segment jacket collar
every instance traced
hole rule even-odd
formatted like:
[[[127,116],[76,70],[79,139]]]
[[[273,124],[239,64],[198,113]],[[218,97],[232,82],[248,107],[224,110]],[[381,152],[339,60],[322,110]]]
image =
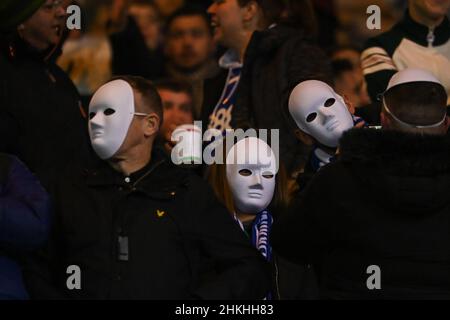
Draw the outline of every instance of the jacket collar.
[[[339,157],[342,161],[374,166],[381,168],[384,172],[396,175],[417,176],[444,175],[450,174],[450,135],[441,136],[409,134],[396,131],[365,129],[355,129],[346,132],[340,142],[340,153]]]
[[[243,64],[239,61],[239,57],[238,53],[234,50],[230,49],[225,52],[225,53],[219,60],[219,66],[224,69],[229,69],[242,68]]]
[[[151,161],[143,168],[127,177],[121,173],[115,170],[105,161],[99,161],[97,165],[90,169],[85,170],[85,176],[86,182],[89,187],[102,187],[115,186],[122,187],[131,191],[138,191],[146,193],[170,193],[184,183],[185,179],[184,170],[178,168],[171,164],[163,149],[155,148],[152,153]]]
[[[409,39],[423,46],[428,47],[428,38],[430,31],[429,27],[418,23],[412,19],[410,15],[408,9],[405,14],[404,18],[398,25],[406,34]],[[434,38],[433,46],[440,46],[444,44],[450,40],[450,22],[448,18],[449,17],[445,17],[443,22],[437,27],[433,30]]]

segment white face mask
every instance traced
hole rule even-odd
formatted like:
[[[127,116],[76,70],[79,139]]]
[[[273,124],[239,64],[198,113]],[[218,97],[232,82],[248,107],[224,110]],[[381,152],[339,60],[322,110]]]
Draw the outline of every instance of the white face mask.
[[[263,141],[257,138],[251,137],[240,140],[234,145],[227,154],[226,163],[226,174],[228,183],[232,192],[235,206],[240,213],[249,214],[257,214],[266,209],[272,200],[275,188],[275,176],[277,172],[277,167],[275,155],[269,146]]]
[[[115,80],[104,85],[96,91],[89,105],[89,133],[91,142],[94,150],[101,159],[105,160],[114,156],[122,145],[127,135],[128,130],[133,119],[135,112],[133,89],[125,80]]]
[[[320,143],[328,147],[337,147],[342,134],[353,127],[353,119],[342,97],[335,93],[333,89],[324,82],[313,80],[309,80],[301,83],[295,87],[291,94],[289,102],[289,110],[291,115],[300,129],[314,138]]]

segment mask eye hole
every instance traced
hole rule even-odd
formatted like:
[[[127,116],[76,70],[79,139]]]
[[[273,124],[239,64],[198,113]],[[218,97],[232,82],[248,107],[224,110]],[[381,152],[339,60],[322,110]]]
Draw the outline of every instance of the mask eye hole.
[[[252,171],[251,171],[247,169],[243,169],[239,171],[239,174],[245,177],[252,175]]]
[[[89,115],[89,120],[91,120],[95,117],[96,113],[97,112],[90,112]]]
[[[262,175],[263,177],[267,179],[271,179],[274,178],[274,174],[273,174],[270,172],[264,172]]]
[[[115,113],[115,110],[110,108],[109,108],[105,110],[104,113],[107,117],[108,116],[111,115]]]
[[[325,102],[324,106],[328,108],[329,107],[333,106],[335,104],[336,100],[337,99],[331,98],[329,99]]]
[[[317,116],[317,113],[315,112],[310,114],[309,114],[306,119],[307,122],[309,123],[315,120]]]

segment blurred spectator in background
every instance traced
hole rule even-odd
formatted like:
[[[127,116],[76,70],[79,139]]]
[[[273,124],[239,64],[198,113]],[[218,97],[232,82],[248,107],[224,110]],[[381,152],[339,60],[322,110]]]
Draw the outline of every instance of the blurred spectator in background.
[[[164,73],[164,58],[162,50],[160,46],[162,22],[159,11],[152,0],[116,0],[114,4],[119,14],[111,17],[111,21],[116,31],[110,37],[113,55],[112,66],[113,75],[120,75],[124,74],[129,75],[140,76],[152,80],[160,79]]]
[[[389,30],[401,16],[403,11],[402,6],[399,2],[405,2],[408,0],[360,0],[356,1],[352,0],[335,0],[335,8],[338,20],[338,28],[336,31],[336,41],[339,46],[352,46],[363,47],[365,41],[370,37],[376,36],[384,30]],[[369,16],[367,13],[367,8],[372,5],[377,5],[381,11],[381,30],[371,30],[366,27],[367,20]]]
[[[82,19],[82,26],[81,30],[71,30],[65,43],[62,48],[62,54],[58,60],[58,64],[63,70],[67,72],[72,80],[75,84],[82,98],[83,105],[86,109],[92,93],[102,84],[111,77],[112,73],[111,67],[112,55],[112,51],[110,43],[107,36],[107,26],[109,18],[110,1],[101,0],[94,2],[86,2],[86,4],[81,6],[85,19]]]
[[[52,174],[66,166],[68,162],[84,159],[89,152],[87,130],[87,123],[77,90],[66,74],[54,63],[53,54],[61,40],[62,32],[62,21],[66,16],[62,2],[57,0],[42,0],[28,1],[7,1],[0,12],[0,68],[1,72],[0,79],[0,151],[10,153],[18,157],[35,173],[42,182],[47,183]]]
[[[441,81],[449,94],[450,92],[450,23],[447,15],[450,9],[450,0],[435,1],[425,0],[408,0],[408,10],[405,14],[403,19],[390,30],[381,35],[368,40],[365,50],[362,54],[362,63],[368,86],[369,94],[374,102],[378,95],[384,92],[391,77],[398,71],[408,68],[418,68],[430,71]],[[450,106],[450,97],[448,102]]]
[[[189,82],[193,88],[193,99],[194,111],[196,118],[200,117],[202,103],[203,101],[203,81],[208,78],[211,78],[217,75],[219,71],[218,65],[213,56],[215,49],[209,19],[206,12],[200,8],[195,6],[188,6],[180,9],[173,14],[167,21],[167,27],[165,49],[165,53],[167,58],[166,71],[168,77]]]
[[[370,104],[370,99],[367,92],[367,88],[363,73],[360,64],[360,59],[359,61],[360,53],[356,49],[344,48],[335,51],[332,55],[333,78],[336,92],[340,95],[346,97],[353,105],[356,108],[362,107]]]
[[[149,50],[157,50],[161,44],[162,38],[162,34],[161,30],[162,26],[162,21],[159,13],[157,8],[154,3],[150,0],[132,0],[129,9],[129,15],[133,17],[138,26],[141,33]]]
[[[155,84],[158,92],[162,100],[163,108],[163,119],[159,134],[166,151],[170,154],[175,144],[171,139],[173,133],[176,128],[182,125],[194,123],[193,95],[191,86],[185,82],[177,80],[162,80]]]

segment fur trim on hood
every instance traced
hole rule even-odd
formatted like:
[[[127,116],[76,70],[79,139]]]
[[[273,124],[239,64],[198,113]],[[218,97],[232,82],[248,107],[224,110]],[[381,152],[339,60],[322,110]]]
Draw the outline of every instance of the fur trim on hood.
[[[435,135],[426,135],[410,134],[397,131],[365,129],[355,129],[345,133],[341,140],[340,149],[340,159],[345,162],[352,162],[356,161],[366,165],[382,166],[385,171],[398,174],[396,175],[421,176],[445,174],[450,173],[450,135],[441,136]]]

